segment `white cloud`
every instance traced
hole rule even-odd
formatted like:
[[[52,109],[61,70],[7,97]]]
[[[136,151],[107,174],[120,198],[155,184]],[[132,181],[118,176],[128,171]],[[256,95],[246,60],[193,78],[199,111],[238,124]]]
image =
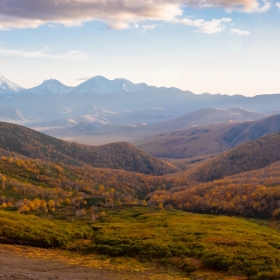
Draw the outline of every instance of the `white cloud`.
[[[49,52],[50,50],[49,48],[45,48],[44,50],[35,51],[33,52],[21,50],[17,50],[1,49],[0,47],[0,55],[5,56],[15,57],[30,58],[44,58],[62,60],[73,60],[86,59],[90,58],[93,54],[89,54],[83,51],[77,50],[68,51],[68,52],[61,54],[52,54]]]
[[[249,31],[245,30],[236,29],[232,29],[230,30],[232,34],[236,34],[246,36],[251,34]]]
[[[232,20],[231,18],[213,19],[209,21],[206,21],[202,19],[193,20],[186,18],[182,19],[175,22],[180,23],[186,25],[195,27],[197,32],[205,33],[210,34],[222,32],[226,27],[224,23],[227,23],[231,21]]]
[[[41,25],[53,23],[62,24],[66,26],[80,25],[84,22],[95,20],[104,21],[110,28],[119,29],[129,28],[131,24],[147,20],[162,20],[171,22],[183,14],[184,7],[192,6],[197,8],[220,7],[228,11],[236,10],[243,12],[265,12],[271,7],[271,3],[267,0],[144,0],[140,1],[132,0],[0,0],[0,29],[5,30],[13,28],[35,28]]]
[[[255,12],[259,12],[260,13],[268,11],[272,6],[272,3],[268,1],[264,0],[263,3],[263,5],[258,5],[258,6],[255,10]]]
[[[147,31],[151,31],[160,26],[162,26],[162,24],[143,24],[145,25],[138,24],[134,24],[130,27],[132,28],[136,30],[137,30],[137,32],[141,35],[147,34],[146,33]]]
[[[145,25],[141,26],[142,29],[146,31],[147,30],[154,30],[157,26],[158,28],[159,24],[155,24],[151,25]]]
[[[280,2],[276,2],[275,4],[280,10]]]

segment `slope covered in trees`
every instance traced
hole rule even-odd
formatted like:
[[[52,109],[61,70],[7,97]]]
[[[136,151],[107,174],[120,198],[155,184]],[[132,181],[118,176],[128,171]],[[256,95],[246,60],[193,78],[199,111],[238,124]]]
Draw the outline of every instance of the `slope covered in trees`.
[[[156,190],[167,189],[179,185],[186,185],[186,182],[180,181],[180,178],[166,178],[162,176],[153,176],[120,170],[116,170],[99,168],[94,168],[89,165],[77,166],[73,166],[60,163],[59,164],[37,159],[34,160],[24,156],[0,149],[0,208],[17,210],[23,213],[28,212],[41,211],[52,214],[56,213],[56,209],[69,204],[77,210],[93,205],[98,204],[111,206],[118,205],[141,205],[145,197],[151,192]]]
[[[229,123],[219,123],[202,126],[198,126],[186,129],[182,129],[153,136],[149,138],[140,141],[137,145],[139,148],[154,156],[164,158],[187,158],[223,152],[232,148],[241,143],[251,140],[255,140],[261,137],[280,132],[280,115],[275,115],[260,120],[247,122]]]
[[[179,209],[201,213],[211,213],[231,215],[241,215],[247,217],[275,218],[280,219],[280,160],[264,168],[237,174],[226,178],[205,183],[193,183],[192,186],[184,187],[176,187],[169,190],[158,190],[148,196],[149,200],[148,203],[157,205],[161,203],[167,207],[173,207]]]
[[[196,181],[205,182],[211,181],[247,171],[253,170],[265,167],[275,162],[280,160],[280,132],[269,136],[263,137],[257,140],[248,142],[241,144],[230,150],[210,160],[204,162],[185,172],[185,176]]]
[[[62,162],[68,164],[76,165],[89,164],[94,167],[117,169],[121,169],[129,171],[133,171],[147,174],[160,175],[171,173],[178,171],[176,168],[169,164],[155,158],[149,155],[130,144],[123,142],[110,144],[99,146],[92,146],[75,143],[71,143],[54,138],[24,127],[12,124],[1,122],[0,125],[0,147],[32,158],[38,158],[54,162]]]

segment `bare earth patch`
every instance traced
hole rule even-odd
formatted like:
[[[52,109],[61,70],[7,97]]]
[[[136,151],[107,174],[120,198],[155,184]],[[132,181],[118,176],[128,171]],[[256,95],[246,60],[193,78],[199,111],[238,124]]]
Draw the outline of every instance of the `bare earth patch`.
[[[127,258],[121,259],[100,259],[100,256],[96,255],[81,256],[77,254],[63,251],[10,245],[6,245],[0,244],[0,280],[52,280],[56,279],[82,280],[89,280],[96,279],[101,280],[152,279],[168,280],[171,279],[190,279],[182,276],[179,272],[152,264],[141,264],[132,259]]]

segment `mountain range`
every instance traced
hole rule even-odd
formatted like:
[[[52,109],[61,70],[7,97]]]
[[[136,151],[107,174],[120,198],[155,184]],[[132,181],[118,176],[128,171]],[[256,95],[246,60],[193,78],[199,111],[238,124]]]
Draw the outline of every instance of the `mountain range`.
[[[240,95],[236,95],[232,96],[219,94],[195,94],[189,91],[185,91],[172,87],[171,88],[150,86],[143,83],[135,84],[125,79],[120,79],[110,80],[100,76],[94,77],[86,81],[75,87],[70,87],[66,86],[54,79],[44,81],[41,85],[28,89],[24,89],[9,81],[0,75],[0,101],[2,107],[13,108],[21,112],[30,123],[44,123],[47,127],[50,122],[71,119],[78,123],[82,121],[104,124],[104,118],[106,124],[121,125],[143,123],[150,124],[167,121],[173,118],[179,117],[189,112],[200,109],[214,107],[224,109],[240,107],[262,113],[273,110],[277,111],[280,110],[280,94],[265,95],[261,95],[253,97],[247,97]],[[93,107],[100,111],[84,115],[82,111],[89,106]]]

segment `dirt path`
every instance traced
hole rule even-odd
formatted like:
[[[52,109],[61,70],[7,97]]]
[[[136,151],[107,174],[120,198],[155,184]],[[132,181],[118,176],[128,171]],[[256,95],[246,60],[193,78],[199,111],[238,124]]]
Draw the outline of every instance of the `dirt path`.
[[[113,280],[146,279],[160,280],[171,279],[187,279],[171,273],[155,268],[139,271],[133,268],[127,270],[118,269],[117,265],[113,271],[108,262],[103,261],[104,267],[97,260],[95,268],[92,264],[86,262],[81,263],[79,259],[71,259],[71,257],[63,255],[63,251],[50,250],[37,248],[33,248],[21,246],[7,245],[0,244],[0,280],[82,280]]]
[[[122,279],[115,273],[111,271],[89,268],[81,266],[67,264],[67,263],[56,258],[51,259],[49,258],[45,259],[41,257],[34,258],[29,256],[29,252],[24,253],[25,250],[19,246],[12,246],[0,245],[0,280],[47,280],[58,279],[81,280],[98,279],[102,280],[113,279]],[[48,254],[47,249],[45,254]]]

